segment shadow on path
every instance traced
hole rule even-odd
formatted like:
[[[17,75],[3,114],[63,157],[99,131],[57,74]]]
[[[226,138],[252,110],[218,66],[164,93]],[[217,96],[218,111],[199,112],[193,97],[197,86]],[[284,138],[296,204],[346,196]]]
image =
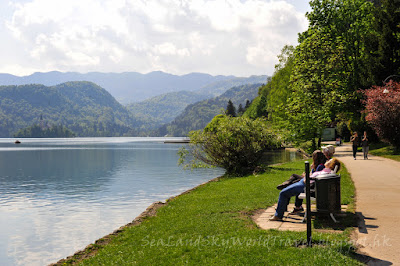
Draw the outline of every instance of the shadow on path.
[[[376,228],[380,227],[376,225],[367,225],[365,221],[366,220],[372,220],[370,221],[376,220],[376,218],[366,217],[360,212],[356,212],[356,213],[358,220],[358,230],[359,232],[364,234],[368,234],[368,228]]]

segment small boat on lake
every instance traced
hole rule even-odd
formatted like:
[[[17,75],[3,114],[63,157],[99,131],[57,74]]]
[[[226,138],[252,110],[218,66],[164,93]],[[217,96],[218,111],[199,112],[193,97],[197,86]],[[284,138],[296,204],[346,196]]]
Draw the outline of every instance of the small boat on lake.
[[[20,144],[21,143],[18,139],[17,141],[16,139],[15,144]]]

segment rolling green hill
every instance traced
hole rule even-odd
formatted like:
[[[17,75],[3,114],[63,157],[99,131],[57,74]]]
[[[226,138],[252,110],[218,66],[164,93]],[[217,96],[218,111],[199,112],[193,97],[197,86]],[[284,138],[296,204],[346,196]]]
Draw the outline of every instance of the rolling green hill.
[[[159,128],[155,134],[162,136],[166,135],[175,136],[186,136],[189,131],[201,129],[205,127],[215,116],[222,113],[226,108],[228,101],[231,100],[237,108],[240,103],[244,107],[247,100],[253,100],[258,94],[258,88],[263,84],[252,84],[250,85],[244,85],[231,88],[221,95],[217,97],[201,101],[187,106],[184,111],[171,122]]]
[[[69,82],[50,87],[35,84],[15,86],[0,86],[0,137],[11,137],[20,129],[37,124],[44,126],[61,125],[65,126],[71,130],[78,136],[119,136],[133,133],[132,128],[139,123],[131,117],[133,116],[104,89],[91,82]]]
[[[154,129],[159,127],[164,124],[171,122],[175,118],[190,104],[203,100],[207,98],[211,98],[213,96],[200,94],[194,92],[184,91],[174,92],[160,95],[149,99],[142,102],[130,104],[125,107],[131,112],[134,117],[141,121],[145,121],[145,123],[142,127],[142,129]]]

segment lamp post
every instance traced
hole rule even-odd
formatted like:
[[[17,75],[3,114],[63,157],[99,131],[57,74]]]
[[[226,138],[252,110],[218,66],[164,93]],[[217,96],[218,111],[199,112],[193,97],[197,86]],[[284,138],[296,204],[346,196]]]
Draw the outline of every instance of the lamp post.
[[[387,77],[383,82],[385,84],[389,78],[396,77],[400,77],[400,75],[391,75]]]

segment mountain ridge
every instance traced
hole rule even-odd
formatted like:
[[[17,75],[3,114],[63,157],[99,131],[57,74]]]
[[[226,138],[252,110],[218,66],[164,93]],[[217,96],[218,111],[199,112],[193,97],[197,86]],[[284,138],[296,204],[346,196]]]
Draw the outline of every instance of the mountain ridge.
[[[92,72],[84,73],[51,71],[49,72],[36,72],[30,75],[24,76],[17,76],[10,74],[0,73],[0,85],[13,85],[42,84],[46,86],[55,86],[70,81],[87,81],[95,83],[105,89],[118,101],[123,104],[139,102],[164,93],[180,91],[196,91],[217,82],[227,81],[239,78],[231,75],[228,76],[220,75],[213,76],[209,74],[196,72],[183,75],[176,75],[160,71],[155,71],[144,74],[137,72],[124,72],[118,73],[110,72],[106,73],[100,72]],[[244,83],[248,83],[245,79],[254,79],[254,77],[258,77],[257,83],[261,80],[267,80],[267,76],[254,76],[246,78],[242,78]],[[216,89],[214,85],[211,90],[219,90],[217,94],[222,93],[224,89],[229,89],[229,86],[223,86]]]
[[[225,110],[229,99],[235,104],[237,109],[240,103],[244,107],[247,100],[252,101],[258,94],[259,88],[264,84],[260,83],[258,84],[247,84],[233,87],[229,89],[221,95],[190,104],[171,122],[164,125],[157,129],[155,134],[162,136],[166,135],[175,136],[187,136],[190,131],[204,128],[216,115],[221,114],[221,111]]]

